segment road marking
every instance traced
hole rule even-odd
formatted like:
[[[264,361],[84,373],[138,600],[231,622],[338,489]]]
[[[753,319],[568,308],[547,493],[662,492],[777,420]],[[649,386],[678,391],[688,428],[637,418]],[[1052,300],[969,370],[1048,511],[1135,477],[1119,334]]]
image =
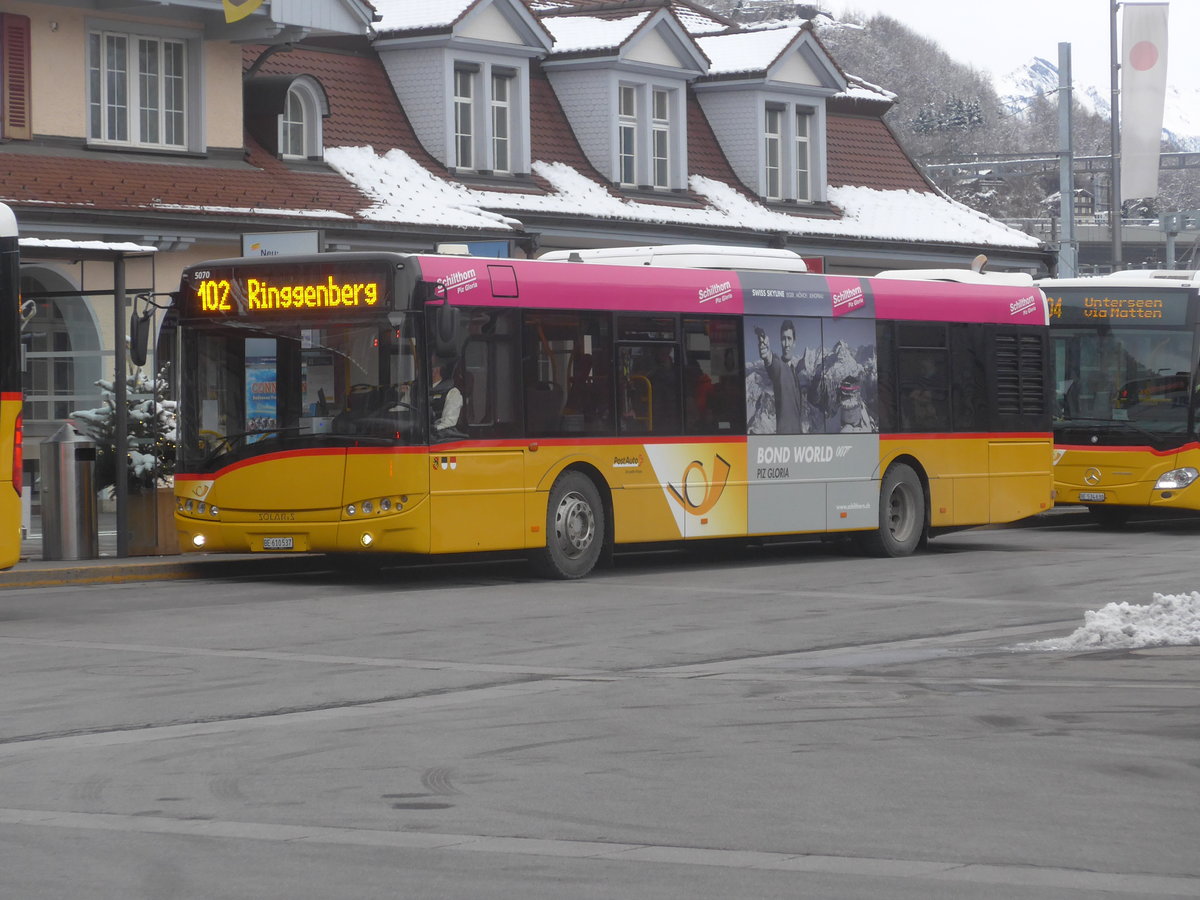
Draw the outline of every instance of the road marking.
[[[59,648],[207,657],[232,658],[358,666],[478,672],[511,675],[532,675],[552,677],[581,677],[609,674],[600,670],[496,664],[403,658],[380,658],[308,654],[284,651],[224,649],[115,643],[107,642],[0,637],[0,644],[55,647]]]
[[[1093,893],[1120,892],[1138,896],[1195,897],[1200,891],[1200,877],[1116,873],[1043,866],[980,864],[962,861],[896,859],[588,841],[294,825],[266,823],[186,819],[153,816],[0,808],[0,825],[184,836],[214,840],[253,840],[286,843],[306,843],[416,851],[472,852],[524,856],[787,872],[803,872],[878,878],[926,879],[931,881],[1049,888]]]
[[[141,725],[85,731],[75,733],[38,735],[0,741],[0,757],[25,753],[41,754],[53,750],[67,751],[228,733],[280,726],[374,716],[400,716],[417,711],[474,703],[485,704],[503,701],[513,697],[561,690],[580,682],[566,680],[538,680],[436,691],[416,696],[365,700],[324,707],[268,712],[258,711],[195,722],[159,725]]]

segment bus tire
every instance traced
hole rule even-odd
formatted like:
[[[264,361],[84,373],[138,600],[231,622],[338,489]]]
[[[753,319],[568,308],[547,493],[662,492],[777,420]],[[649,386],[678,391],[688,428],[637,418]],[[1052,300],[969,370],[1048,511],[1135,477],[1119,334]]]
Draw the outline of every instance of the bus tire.
[[[533,551],[530,557],[535,572],[542,577],[556,579],[578,579],[588,574],[594,568],[604,549],[606,531],[604,505],[595,484],[582,473],[569,470],[558,477],[550,490],[545,528],[546,546]]]
[[[860,539],[863,548],[874,557],[902,557],[911,555],[922,542],[926,531],[926,506],[923,486],[915,471],[906,464],[898,463],[889,467],[881,483],[879,506],[880,527],[877,531],[863,533]]]

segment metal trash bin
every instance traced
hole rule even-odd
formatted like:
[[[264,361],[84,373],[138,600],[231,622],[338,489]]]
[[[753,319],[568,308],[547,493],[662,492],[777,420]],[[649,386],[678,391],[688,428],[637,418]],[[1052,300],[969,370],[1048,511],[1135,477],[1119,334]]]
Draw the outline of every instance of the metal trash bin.
[[[98,513],[95,484],[96,446],[92,440],[78,435],[69,425],[65,425],[42,443],[40,448],[41,480],[41,519],[43,542],[43,559],[52,560],[92,559],[99,557]]]

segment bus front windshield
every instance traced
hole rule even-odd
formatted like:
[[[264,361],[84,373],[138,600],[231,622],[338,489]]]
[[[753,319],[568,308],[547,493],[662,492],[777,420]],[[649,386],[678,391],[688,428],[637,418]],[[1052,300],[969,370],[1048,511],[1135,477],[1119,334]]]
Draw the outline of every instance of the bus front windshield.
[[[1134,432],[1157,434],[1182,434],[1191,427],[1192,373],[1195,368],[1192,331],[1188,330],[1106,328],[1060,328],[1053,332],[1056,372],[1056,429],[1098,428],[1116,432]]]
[[[393,321],[329,325],[310,328],[267,329],[229,326],[186,331],[181,391],[181,432],[177,464],[180,472],[208,473],[235,461],[279,450],[389,443],[411,445],[427,440],[427,414],[419,352],[419,330],[412,315],[393,315]]]

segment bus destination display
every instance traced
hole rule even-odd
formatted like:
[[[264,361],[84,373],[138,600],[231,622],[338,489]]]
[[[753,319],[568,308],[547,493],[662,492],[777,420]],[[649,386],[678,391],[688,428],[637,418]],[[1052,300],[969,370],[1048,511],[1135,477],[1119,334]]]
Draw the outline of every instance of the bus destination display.
[[[272,317],[286,315],[325,317],[387,309],[389,305],[389,274],[387,266],[314,264],[310,266],[267,267],[255,266],[210,269],[198,268],[189,273],[188,313],[203,317]]]

